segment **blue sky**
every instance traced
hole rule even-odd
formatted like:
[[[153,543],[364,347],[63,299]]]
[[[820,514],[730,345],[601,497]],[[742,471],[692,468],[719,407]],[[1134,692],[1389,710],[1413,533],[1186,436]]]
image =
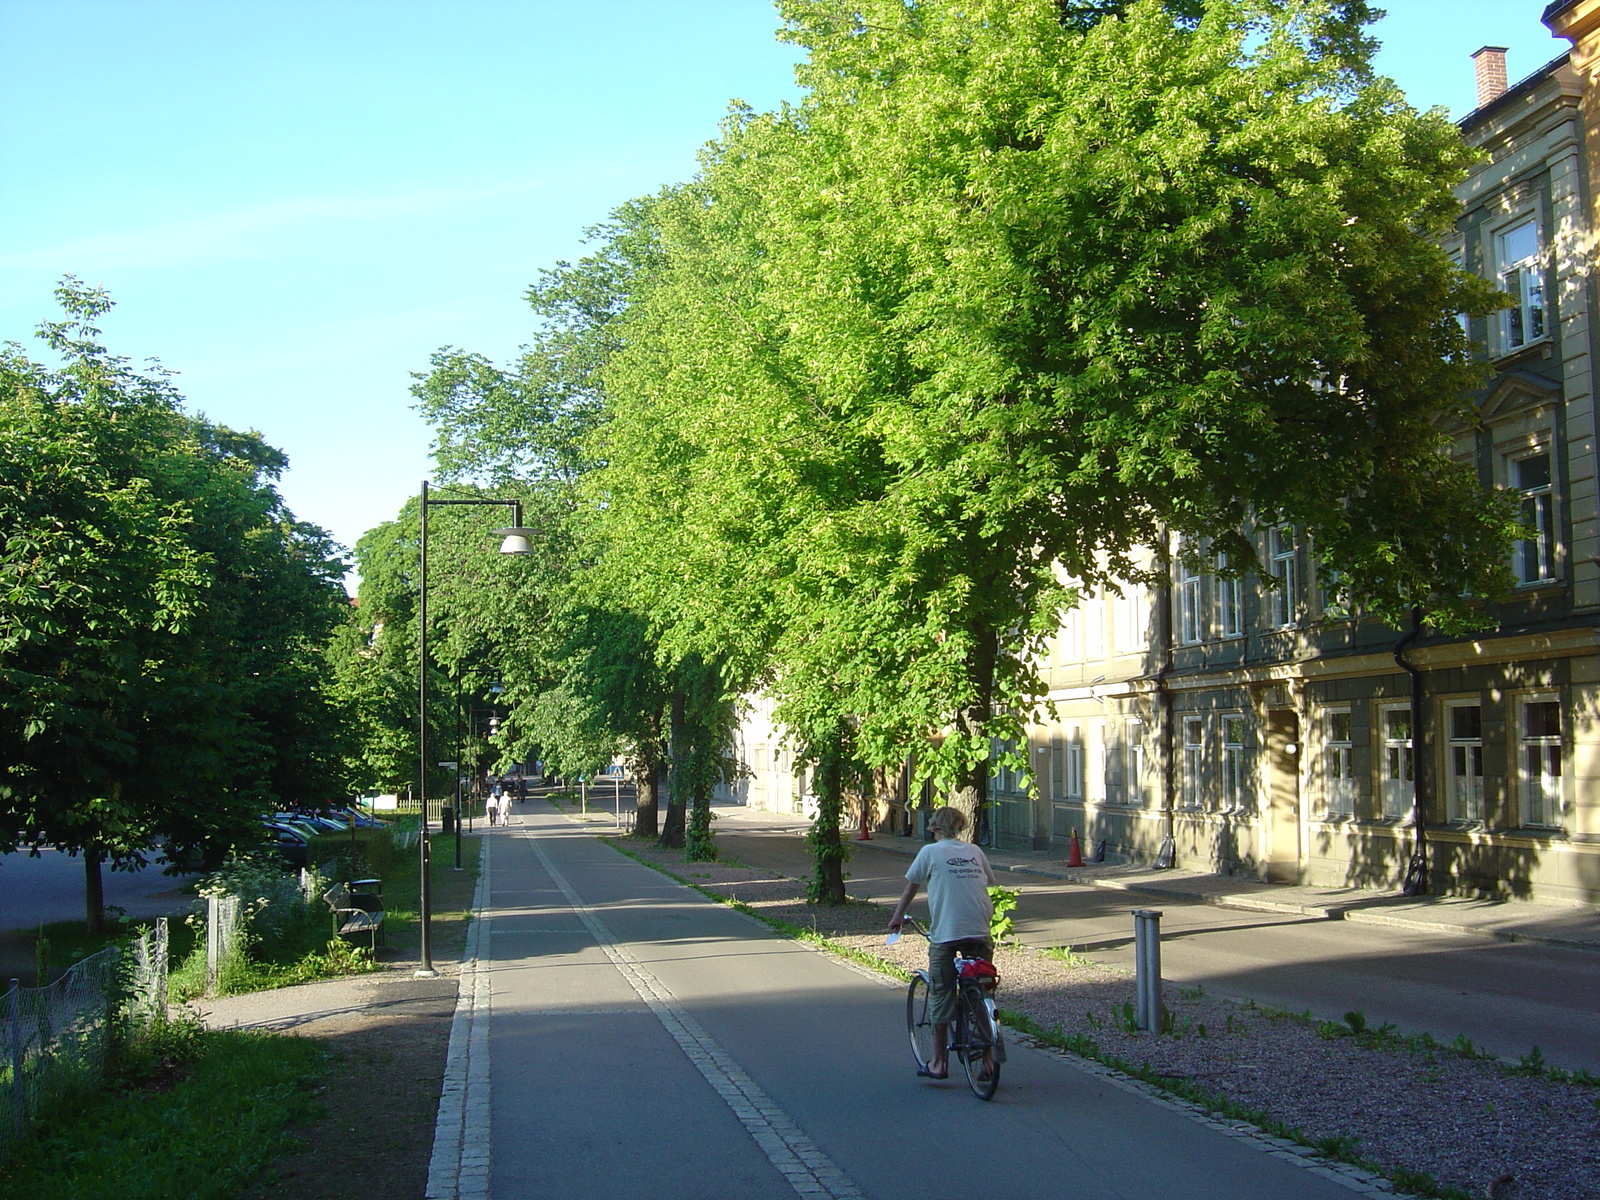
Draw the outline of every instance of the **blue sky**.
[[[107,286],[119,306],[103,323],[113,352],[163,360],[194,408],[235,427],[258,429],[292,459],[282,489],[293,509],[347,544],[395,512],[428,471],[428,430],[410,409],[409,376],[445,343],[509,359],[530,328],[521,293],[541,268],[581,253],[581,230],[624,200],[693,174],[695,150],[711,136],[732,97],[765,110],[794,95],[792,49],[774,42],[775,16],[766,0],[0,0],[0,339],[24,341],[52,310],[51,289],[64,272]],[[1471,52],[1485,44],[1507,45],[1513,81],[1564,50],[1537,20],[1546,0],[1390,0],[1379,64],[1421,108],[1440,104],[1459,117],[1475,105]]]

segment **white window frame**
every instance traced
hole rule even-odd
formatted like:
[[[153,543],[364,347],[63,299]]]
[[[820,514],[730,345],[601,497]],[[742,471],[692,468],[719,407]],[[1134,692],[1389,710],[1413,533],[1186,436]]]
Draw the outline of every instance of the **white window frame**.
[[[1091,794],[1103,804],[1111,801],[1109,761],[1114,749],[1109,736],[1110,720],[1095,721],[1095,754],[1088,758],[1091,769],[1090,778],[1086,781]]]
[[[1285,526],[1274,526],[1267,531],[1267,546],[1270,572],[1279,583],[1269,592],[1269,606],[1272,628],[1285,629],[1298,624],[1300,615],[1297,546],[1292,528]]]
[[[1521,822],[1524,827],[1553,829],[1562,827],[1564,819],[1564,807],[1562,791],[1563,763],[1563,745],[1566,720],[1557,693],[1536,693],[1520,697],[1517,706],[1517,766],[1521,807]],[[1528,728],[1529,712],[1534,705],[1553,704],[1557,705],[1558,731],[1555,735],[1530,735]]]
[[[1119,653],[1134,653],[1147,651],[1149,647],[1148,593],[1142,585],[1125,584],[1116,602],[1114,620],[1114,634],[1116,649]]]
[[[1494,242],[1499,284],[1514,300],[1504,313],[1501,322],[1502,352],[1508,354],[1545,340],[1550,335],[1544,283],[1543,252],[1544,243],[1543,232],[1536,216],[1529,216],[1495,231]],[[1532,251],[1514,260],[1510,258],[1507,239],[1531,228],[1535,245]]]
[[[1223,813],[1241,813],[1251,810],[1248,750],[1248,723],[1243,712],[1219,714],[1222,754],[1222,773],[1220,783],[1219,806]]]
[[[1219,635],[1224,638],[1244,637],[1242,579],[1237,577],[1229,577],[1219,574],[1216,578],[1216,595]],[[1227,568],[1228,562],[1226,553],[1218,553],[1215,558],[1219,568]]]
[[[1057,635],[1057,665],[1067,665],[1079,663],[1083,660],[1084,633],[1084,617],[1082,605],[1084,601],[1080,600],[1079,605],[1066,611],[1060,628]]]
[[[1105,623],[1105,606],[1104,593],[1087,594],[1081,602],[1084,616],[1083,628],[1084,636],[1084,662],[1093,662],[1103,659],[1106,653]]]
[[[1484,744],[1482,734],[1482,705],[1479,699],[1450,700],[1445,703],[1444,724],[1446,762],[1447,820],[1454,822],[1482,822],[1484,813]],[[1476,735],[1457,732],[1456,713],[1471,709],[1478,712]]]
[[[1085,760],[1085,749],[1081,729],[1075,726],[1071,730],[1065,744],[1065,797],[1070,800],[1083,801],[1086,795]]]
[[[1349,707],[1323,709],[1321,723],[1323,739],[1323,776],[1326,815],[1331,818],[1349,818],[1354,816],[1357,791],[1353,767],[1353,712]]]
[[[1185,715],[1182,719],[1182,774],[1179,806],[1183,809],[1193,811],[1203,807],[1204,719],[1197,715]]]
[[[1124,722],[1124,747],[1126,758],[1125,765],[1124,800],[1130,807],[1143,807],[1146,803],[1144,781],[1145,751],[1143,739],[1144,721],[1137,717],[1129,717]]]
[[[1518,539],[1514,545],[1512,567],[1518,586],[1531,587],[1557,580],[1557,550],[1554,493],[1554,458],[1547,446],[1532,452],[1508,456],[1506,460],[1507,483],[1518,493],[1522,523],[1536,530],[1535,537]],[[1523,486],[1521,475],[1523,464],[1544,459],[1548,478],[1544,484]]]
[[[1378,735],[1382,748],[1379,763],[1382,816],[1387,819],[1402,819],[1413,810],[1415,791],[1415,742],[1411,706],[1409,702],[1382,704],[1379,709]],[[1391,716],[1404,713],[1406,719],[1404,739],[1392,735]]]
[[[1326,620],[1345,620],[1350,618],[1351,614],[1348,603],[1338,595],[1342,577],[1341,573],[1325,563],[1319,563],[1316,571],[1319,594],[1319,604],[1321,616]]]
[[[1180,644],[1187,645],[1199,644],[1203,639],[1202,618],[1202,575],[1197,565],[1184,562],[1180,556],[1177,566],[1177,639]]]

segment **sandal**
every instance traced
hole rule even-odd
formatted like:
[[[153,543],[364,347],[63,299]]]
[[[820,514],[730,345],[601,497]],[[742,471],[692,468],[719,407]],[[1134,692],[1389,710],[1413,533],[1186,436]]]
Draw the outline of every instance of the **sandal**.
[[[944,1072],[936,1073],[924,1067],[917,1072],[918,1077],[923,1077],[935,1080],[948,1080],[948,1067]]]

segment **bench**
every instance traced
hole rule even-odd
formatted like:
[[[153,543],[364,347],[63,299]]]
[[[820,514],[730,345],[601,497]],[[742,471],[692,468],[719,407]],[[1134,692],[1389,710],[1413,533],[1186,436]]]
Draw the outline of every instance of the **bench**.
[[[365,891],[353,892],[346,883],[340,883],[325,891],[323,898],[332,911],[337,936],[348,936],[363,933],[369,934],[372,951],[376,950],[386,914],[381,905],[381,896],[376,892]],[[360,884],[376,884],[376,880],[363,880]]]

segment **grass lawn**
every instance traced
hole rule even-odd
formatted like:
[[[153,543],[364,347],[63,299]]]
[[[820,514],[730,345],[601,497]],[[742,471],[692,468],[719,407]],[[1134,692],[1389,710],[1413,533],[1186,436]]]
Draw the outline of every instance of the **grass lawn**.
[[[191,1022],[171,1025],[119,1064],[108,1088],[42,1120],[37,1134],[0,1167],[0,1195],[42,1200],[175,1200],[224,1200],[240,1191],[273,1157],[295,1144],[288,1128],[318,1115],[317,1084],[327,1067],[327,1053],[311,1040],[235,1031],[208,1031]]]

